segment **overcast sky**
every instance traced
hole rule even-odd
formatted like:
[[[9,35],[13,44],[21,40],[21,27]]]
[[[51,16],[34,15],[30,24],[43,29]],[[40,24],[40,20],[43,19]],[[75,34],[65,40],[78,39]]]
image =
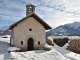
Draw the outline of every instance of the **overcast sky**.
[[[12,24],[17,21],[26,16],[26,4],[31,3],[35,5],[36,7],[35,13],[40,17],[46,22],[53,28],[54,28],[60,25],[63,25],[67,23],[72,23],[76,21],[80,22],[80,0],[0,0],[0,26],[6,26],[7,25],[8,26]]]

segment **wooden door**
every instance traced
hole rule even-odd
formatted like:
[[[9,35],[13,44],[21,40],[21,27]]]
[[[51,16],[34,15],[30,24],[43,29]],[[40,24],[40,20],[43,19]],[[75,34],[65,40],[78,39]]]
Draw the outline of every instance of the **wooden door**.
[[[28,41],[28,50],[30,51],[34,49],[34,42],[32,38],[29,38]]]

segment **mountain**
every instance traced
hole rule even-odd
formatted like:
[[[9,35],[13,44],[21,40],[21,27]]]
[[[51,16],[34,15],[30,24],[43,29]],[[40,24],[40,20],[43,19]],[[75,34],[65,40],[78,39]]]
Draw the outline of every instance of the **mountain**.
[[[65,35],[70,36],[80,36],[80,22],[73,22],[75,23],[71,23],[59,26],[58,27],[47,32],[46,31],[47,36],[50,35],[54,35],[54,33]]]
[[[10,31],[8,30],[8,26],[1,26],[0,29],[0,35],[10,35]]]
[[[2,26],[1,25],[0,30],[7,30],[8,28],[8,26]]]

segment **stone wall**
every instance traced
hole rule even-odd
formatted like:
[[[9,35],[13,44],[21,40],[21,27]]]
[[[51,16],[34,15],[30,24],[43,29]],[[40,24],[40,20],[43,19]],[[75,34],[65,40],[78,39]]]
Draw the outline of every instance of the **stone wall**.
[[[54,46],[54,45],[50,39],[48,39],[48,45]]]
[[[62,38],[64,39],[58,38],[54,39],[53,38],[53,42],[59,46],[61,47],[65,45],[67,42],[68,44],[69,39],[67,38]]]
[[[71,40],[69,43],[69,46],[66,48],[69,50],[76,53],[80,54],[80,40],[79,39],[77,40],[73,39],[75,40]]]

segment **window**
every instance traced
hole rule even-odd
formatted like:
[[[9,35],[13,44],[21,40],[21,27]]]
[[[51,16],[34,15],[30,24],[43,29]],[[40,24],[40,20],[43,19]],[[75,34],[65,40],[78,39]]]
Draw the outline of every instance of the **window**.
[[[40,45],[40,41],[38,41],[38,45]]]
[[[29,8],[29,12],[32,12],[32,7],[30,6]]]
[[[32,9],[31,5],[30,8]]]
[[[28,10],[31,12],[32,12],[32,9]]]
[[[31,27],[29,30],[30,31],[32,31]]]
[[[21,41],[21,45],[23,45],[23,41]]]

